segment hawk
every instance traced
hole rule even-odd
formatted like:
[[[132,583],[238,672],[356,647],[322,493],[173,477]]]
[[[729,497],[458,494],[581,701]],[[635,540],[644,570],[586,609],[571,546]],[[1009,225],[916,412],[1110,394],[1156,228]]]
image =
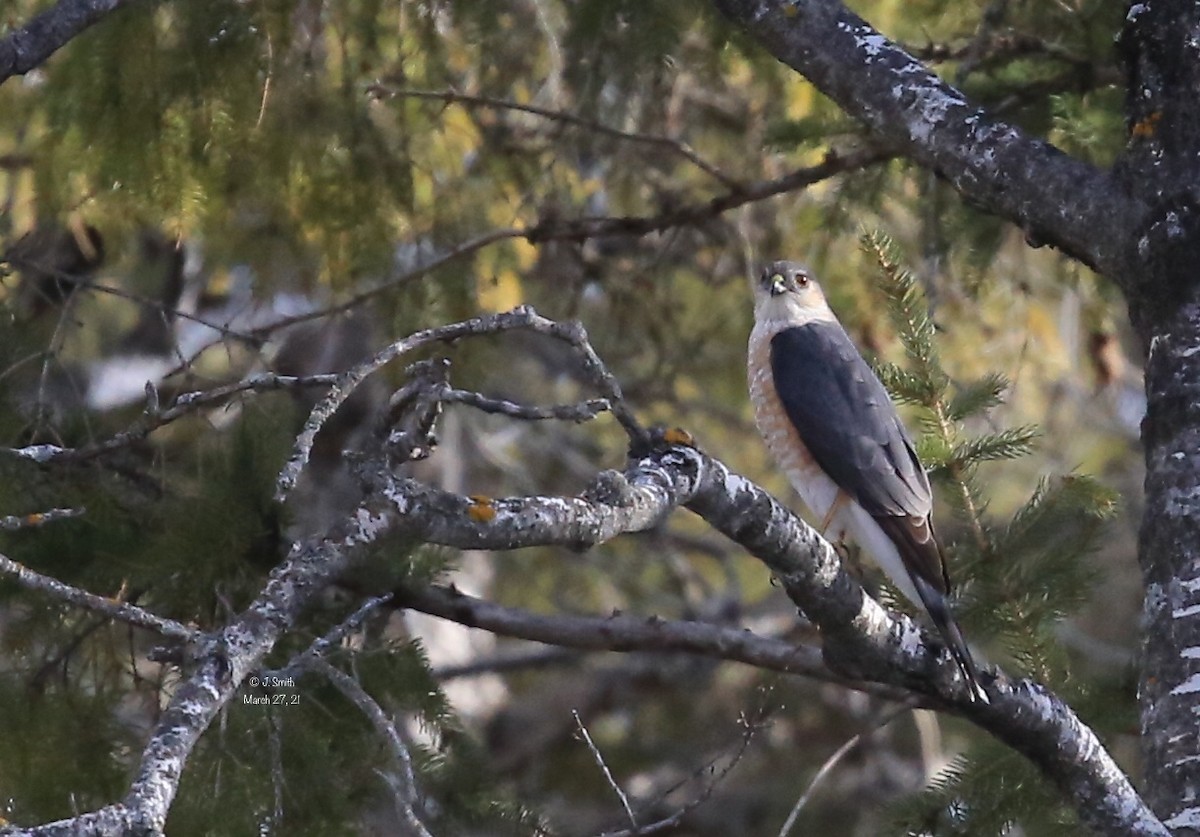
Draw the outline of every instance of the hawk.
[[[783,260],[769,265],[754,286],[755,324],[749,340],[748,381],[757,425],[771,453],[809,509],[821,523],[821,533],[835,544],[849,537],[871,556],[904,595],[927,612],[943,638],[968,687],[971,699],[988,702],[969,650],[947,603],[950,585],[944,557],[932,524],[932,493],[925,470],[885,388],[863,358],[829,306],[820,287],[803,266]]]

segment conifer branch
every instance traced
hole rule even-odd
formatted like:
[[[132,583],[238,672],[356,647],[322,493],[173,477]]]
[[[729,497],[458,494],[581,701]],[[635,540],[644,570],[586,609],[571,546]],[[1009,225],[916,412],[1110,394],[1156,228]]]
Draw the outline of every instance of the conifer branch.
[[[1027,444],[1029,439],[1012,430],[1003,442],[989,436],[959,445],[956,422],[969,415],[964,409],[973,404],[981,411],[992,405],[1000,396],[995,390],[999,380],[994,377],[985,378],[977,387],[982,393],[974,391],[956,405],[946,398],[950,380],[940,365],[935,340],[935,328],[915,277],[900,261],[896,247],[889,237],[877,231],[864,231],[860,237],[863,248],[873,255],[881,270],[881,286],[888,300],[889,313],[914,369],[891,374],[892,379],[904,385],[910,400],[926,408],[933,417],[937,436],[944,450],[951,453],[941,463],[958,493],[961,507],[965,514],[980,555],[988,556],[991,550],[980,502],[975,497],[970,480],[971,470],[979,458],[970,458],[973,450],[1011,451],[1019,455],[1021,439]]]

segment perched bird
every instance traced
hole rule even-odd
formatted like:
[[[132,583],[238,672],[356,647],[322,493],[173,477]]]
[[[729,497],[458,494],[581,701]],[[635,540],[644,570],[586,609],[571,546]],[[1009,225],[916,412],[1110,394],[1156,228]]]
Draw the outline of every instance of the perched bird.
[[[820,522],[821,533],[835,544],[850,537],[877,562],[898,589],[927,612],[944,639],[974,699],[988,702],[967,646],[946,602],[950,584],[942,551],[932,525],[932,494],[927,475],[886,391],[835,316],[815,279],[798,263],[783,261],[768,265],[754,285],[755,324],[749,340],[748,379],[757,425],[771,452],[806,505]]]

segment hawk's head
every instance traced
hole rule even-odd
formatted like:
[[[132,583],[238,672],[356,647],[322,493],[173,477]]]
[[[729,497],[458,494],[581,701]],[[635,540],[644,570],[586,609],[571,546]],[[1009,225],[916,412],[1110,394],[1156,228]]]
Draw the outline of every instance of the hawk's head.
[[[758,322],[769,321],[783,322],[793,325],[800,325],[813,321],[836,321],[819,285],[806,268],[798,263],[789,261],[777,261],[767,265],[754,285],[755,317]]]

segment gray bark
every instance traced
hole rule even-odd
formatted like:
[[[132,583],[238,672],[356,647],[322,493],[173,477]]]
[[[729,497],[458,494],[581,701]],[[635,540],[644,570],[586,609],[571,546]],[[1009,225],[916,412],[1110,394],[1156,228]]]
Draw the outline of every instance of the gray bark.
[[[35,17],[26,24],[0,40],[0,83],[15,75],[23,75],[40,66],[56,51],[82,32],[130,0],[61,0],[56,5]]]

